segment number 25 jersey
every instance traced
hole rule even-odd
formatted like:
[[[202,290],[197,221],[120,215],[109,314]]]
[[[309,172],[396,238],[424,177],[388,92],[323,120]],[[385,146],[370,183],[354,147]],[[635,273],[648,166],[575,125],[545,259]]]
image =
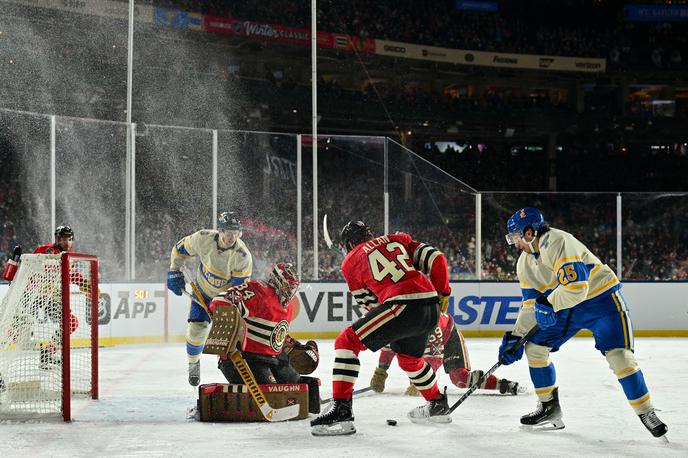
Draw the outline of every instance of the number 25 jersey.
[[[371,309],[380,304],[391,301],[397,302],[435,297],[438,292],[449,295],[448,270],[445,256],[436,248],[413,240],[410,235],[402,233],[379,236],[356,246],[347,255],[341,265],[342,272],[353,295],[359,304],[367,309]]]

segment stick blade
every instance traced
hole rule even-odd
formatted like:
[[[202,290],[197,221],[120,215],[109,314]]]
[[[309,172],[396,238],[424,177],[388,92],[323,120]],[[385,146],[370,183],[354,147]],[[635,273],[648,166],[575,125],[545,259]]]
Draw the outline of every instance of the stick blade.
[[[261,406],[260,409],[264,416],[267,421],[273,422],[277,422],[289,420],[299,416],[300,406],[301,405],[297,404],[281,408],[273,409],[266,403]]]
[[[323,236],[328,249],[332,249],[333,243],[328,230],[327,219],[327,214],[325,214],[323,218]]]

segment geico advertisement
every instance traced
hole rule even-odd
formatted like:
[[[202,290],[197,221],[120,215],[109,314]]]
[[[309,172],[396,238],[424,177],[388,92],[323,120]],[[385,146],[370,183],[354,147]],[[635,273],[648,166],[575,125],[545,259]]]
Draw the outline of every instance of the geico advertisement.
[[[520,306],[520,291],[517,283],[494,283],[488,284],[468,283],[452,284],[452,294],[448,311],[463,329],[484,330],[510,329],[515,322]],[[328,332],[339,331],[366,313],[357,304],[344,283],[304,283],[298,295],[299,305],[290,329],[294,332]]]

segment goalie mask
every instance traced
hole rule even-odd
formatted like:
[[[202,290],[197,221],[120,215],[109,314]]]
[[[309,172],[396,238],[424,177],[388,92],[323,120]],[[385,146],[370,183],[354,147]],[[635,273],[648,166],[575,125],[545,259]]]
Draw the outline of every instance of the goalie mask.
[[[300,282],[297,271],[291,263],[281,262],[275,265],[268,280],[268,284],[274,289],[282,307],[286,309],[299,288]]]

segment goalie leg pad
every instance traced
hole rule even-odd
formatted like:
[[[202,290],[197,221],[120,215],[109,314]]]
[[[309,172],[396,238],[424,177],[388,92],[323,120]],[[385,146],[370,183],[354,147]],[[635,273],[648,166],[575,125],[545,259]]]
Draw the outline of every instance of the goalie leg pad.
[[[213,314],[213,324],[203,350],[203,353],[209,354],[224,355],[230,354],[243,346],[245,331],[244,321],[240,314],[239,310],[233,306],[227,306],[225,307],[216,307]]]
[[[200,355],[203,349],[208,333],[209,322],[200,321],[202,322],[193,321],[195,322],[189,322],[187,326],[186,341],[187,354],[189,362],[196,362],[200,360]]]
[[[245,385],[223,384],[204,384],[199,387],[199,411],[200,421],[216,421],[245,422],[266,421]],[[299,415],[293,419],[303,419],[308,417],[308,384],[261,384],[260,387],[263,391],[268,402],[273,408],[280,408],[292,405],[299,404]]]

